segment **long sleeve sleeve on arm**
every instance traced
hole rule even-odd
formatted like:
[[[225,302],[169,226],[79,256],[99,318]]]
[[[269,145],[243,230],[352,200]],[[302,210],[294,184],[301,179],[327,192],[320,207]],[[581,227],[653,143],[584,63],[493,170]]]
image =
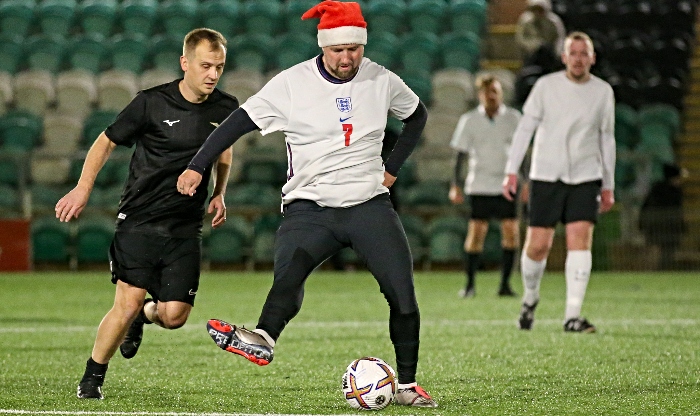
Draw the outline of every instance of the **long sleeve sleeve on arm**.
[[[419,102],[417,108],[410,116],[403,120],[404,127],[398,138],[397,142],[387,159],[385,165],[385,170],[393,176],[397,176],[400,169],[403,164],[413,151],[417,145],[428,117],[427,109],[423,103]]]

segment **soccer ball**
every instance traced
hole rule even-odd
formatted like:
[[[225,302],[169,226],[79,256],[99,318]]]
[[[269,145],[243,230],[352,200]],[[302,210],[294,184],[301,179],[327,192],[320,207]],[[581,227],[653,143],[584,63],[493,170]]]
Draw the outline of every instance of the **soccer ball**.
[[[396,378],[395,371],[384,361],[378,358],[372,357],[365,357],[355,360],[349,364],[342,378],[342,389],[345,399],[351,407],[361,410],[379,410],[385,408],[393,401],[396,390]]]

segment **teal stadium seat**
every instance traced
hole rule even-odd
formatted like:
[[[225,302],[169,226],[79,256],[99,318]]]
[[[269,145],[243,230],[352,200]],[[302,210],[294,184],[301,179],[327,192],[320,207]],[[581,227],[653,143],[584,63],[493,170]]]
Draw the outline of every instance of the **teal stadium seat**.
[[[634,148],[639,141],[639,133],[638,129],[639,121],[639,116],[636,110],[630,105],[622,103],[617,103],[615,107],[615,137],[617,145],[623,145],[628,148]]]
[[[0,72],[4,72],[10,74],[14,74],[22,67],[24,58],[24,50],[22,38],[21,36],[10,34],[0,34]]]
[[[119,19],[121,24],[122,32],[128,35],[141,35],[147,37],[151,36],[157,18],[158,4],[157,0],[123,0],[119,6]]]
[[[73,38],[69,47],[67,62],[70,69],[80,69],[85,70],[93,74],[99,73],[107,69],[110,61],[110,49],[102,35],[97,34],[95,35],[87,35],[77,36]]]
[[[88,116],[83,125],[83,131],[81,143],[83,148],[89,148],[99,135],[103,131],[116,119],[117,112],[96,110],[94,111]]]
[[[242,169],[242,178],[245,183],[251,183],[265,185],[281,186],[286,180],[286,164],[283,162],[275,160],[249,160],[244,161]]]
[[[5,0],[0,3],[0,34],[5,35],[5,34],[23,37],[27,35],[32,27],[34,17],[34,10],[37,3],[33,0]]]
[[[317,55],[321,51],[318,46],[316,37],[302,32],[293,32],[281,35],[276,38],[276,51],[274,55],[276,62],[276,68],[282,70],[289,68],[299,63],[307,60]]]
[[[680,117],[678,111],[672,106],[665,104],[654,104],[642,107],[639,111],[639,126],[640,142],[638,149],[651,156],[655,165],[654,174],[654,180],[661,179],[661,166],[665,163],[672,163],[675,159],[675,153],[673,148],[673,144],[679,132],[680,126]]]
[[[248,254],[248,249],[253,233],[253,228],[244,217],[233,215],[229,215],[226,222],[221,226],[212,230],[206,241],[206,254],[207,258],[210,262],[215,264],[232,263],[242,263]]]
[[[274,50],[275,43],[272,37],[264,32],[258,33],[251,33],[235,36],[230,43],[232,53],[227,54],[227,60],[233,61],[233,68],[237,70],[242,69],[250,70],[261,73],[265,72],[270,68],[272,61],[272,53]]]
[[[35,183],[31,185],[30,190],[32,213],[35,215],[48,213],[52,213],[55,215],[54,209],[57,202],[61,198],[73,188],[75,184],[68,185],[66,184],[39,184]]]
[[[182,54],[182,37],[176,37],[171,35],[163,34],[154,36],[151,41],[151,45],[149,49],[149,55],[152,60],[152,66],[158,69],[170,71],[175,71],[176,75],[182,72],[179,59]]]
[[[117,0],[83,0],[78,7],[79,24],[85,34],[92,35],[99,35],[104,38],[110,36],[114,30],[117,18]]]
[[[445,183],[437,181],[423,181],[417,183],[409,188],[406,193],[406,195],[402,200],[406,205],[415,207],[416,206],[446,206],[450,203],[448,198],[449,186]]]
[[[430,224],[429,258],[432,263],[454,263],[462,261],[463,257],[463,246],[467,228],[467,221],[463,217],[457,216],[445,216],[434,219]]]
[[[86,215],[84,212],[77,221],[76,250],[76,256],[79,263],[88,263],[107,262],[109,249],[114,235],[115,222],[114,218],[110,216],[92,215]]]
[[[370,0],[365,8],[363,8],[363,12],[368,25],[368,34],[382,32],[394,34],[402,33],[405,25],[406,7],[404,0]]]
[[[681,123],[679,110],[669,104],[659,103],[643,105],[639,110],[639,120],[640,128],[643,129],[649,126],[657,126],[665,128],[667,135],[671,141],[675,141],[680,131]]]
[[[397,65],[399,53],[399,41],[397,36],[390,32],[386,31],[370,31],[368,34],[368,38],[364,56],[373,61],[389,69],[395,68]]]
[[[485,0],[450,0],[448,6],[448,14],[450,23],[450,27],[453,32],[464,34],[468,34],[473,33],[481,37],[486,25],[487,6]]]
[[[52,215],[48,214],[43,216],[35,217],[31,223],[32,251],[34,262],[44,262],[63,263],[68,262],[71,255],[72,245],[72,241],[69,223],[61,222]]]
[[[243,6],[244,24],[246,33],[251,34],[261,33],[262,34],[274,35],[278,33],[283,21],[282,7],[281,2],[274,0],[258,0],[254,1],[246,1]]]
[[[22,154],[10,152],[6,153],[0,154],[0,184],[10,187],[14,189],[18,188],[20,181],[21,170],[23,169]]]
[[[425,230],[425,225],[423,221],[419,216],[406,214],[403,214],[399,216],[408,240],[414,262],[419,262],[423,260],[425,256],[425,247],[424,249],[426,235]]]
[[[426,106],[430,107],[432,100],[432,81],[430,72],[427,70],[422,70],[420,67],[415,69],[401,70],[396,73],[401,77],[401,78],[419,97]]]
[[[426,32],[419,32],[415,33],[409,33],[402,36],[400,40],[400,61],[404,69],[409,70],[422,70],[431,71],[438,68],[440,53],[440,39],[434,33]]]
[[[199,11],[202,21],[202,26],[216,30],[223,34],[228,41],[238,31],[242,21],[242,8],[238,0],[209,0],[199,5]]]
[[[424,32],[437,34],[441,32],[444,25],[444,20],[446,5],[445,0],[408,0],[407,13],[409,27],[412,32]]]
[[[42,33],[57,36],[65,37],[69,35],[74,24],[77,13],[77,4],[76,0],[43,0],[37,4],[35,10]]]
[[[6,113],[0,119],[0,141],[2,145],[0,149],[4,150],[27,151],[38,145],[40,142],[43,129],[43,125],[41,117],[26,111],[18,110],[14,110]]]
[[[32,36],[28,39],[24,50],[26,51],[28,68],[32,70],[44,70],[55,74],[63,69],[67,46],[66,40],[60,36],[39,34]]]
[[[22,205],[19,190],[9,185],[4,184],[0,182],[0,218],[5,217],[18,217],[21,213]]]
[[[165,34],[173,37],[182,40],[188,32],[200,26],[199,23],[197,2],[194,0],[166,0],[160,4],[158,11],[160,20],[164,28]]]
[[[286,30],[291,33],[301,33],[311,35],[315,37],[317,33],[317,27],[318,21],[314,19],[310,19],[302,20],[301,17],[304,13],[319,2],[315,0],[286,0],[283,11]]]
[[[443,68],[463,68],[473,74],[479,70],[480,62],[480,47],[481,41],[478,35],[473,33],[463,34],[449,33],[442,36]]]
[[[229,186],[225,196],[225,202],[227,206],[234,207],[251,207],[255,209],[270,210],[279,209],[281,203],[280,188],[271,185],[267,185],[259,183],[242,183]]]
[[[111,63],[112,69],[125,71],[129,71],[138,75],[143,72],[149,52],[149,45],[147,40],[143,35],[135,34],[121,34],[113,36],[110,40],[111,58]]]
[[[269,264],[274,262],[274,245],[276,232],[280,225],[283,217],[279,214],[268,214],[260,217],[254,223],[254,234],[252,244],[252,258],[254,263],[259,264]]]

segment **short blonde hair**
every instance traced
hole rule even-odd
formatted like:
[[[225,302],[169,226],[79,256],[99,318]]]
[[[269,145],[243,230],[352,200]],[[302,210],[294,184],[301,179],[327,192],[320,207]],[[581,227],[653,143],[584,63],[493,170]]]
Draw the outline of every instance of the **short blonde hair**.
[[[498,83],[500,86],[500,81],[495,75],[487,73],[488,74],[483,74],[478,76],[475,81],[475,87],[480,91],[485,90],[491,86],[495,83]]]
[[[580,40],[586,42],[586,43],[590,50],[590,54],[595,53],[593,42],[589,35],[581,31],[574,31],[569,34],[565,39],[564,45],[564,49],[565,53],[568,49],[568,47],[574,40]]]
[[[207,28],[198,28],[191,31],[185,36],[183,44],[183,55],[186,56],[194,51],[201,41],[208,41],[213,51],[221,47],[226,51],[227,41],[225,37],[219,32],[215,30]]]

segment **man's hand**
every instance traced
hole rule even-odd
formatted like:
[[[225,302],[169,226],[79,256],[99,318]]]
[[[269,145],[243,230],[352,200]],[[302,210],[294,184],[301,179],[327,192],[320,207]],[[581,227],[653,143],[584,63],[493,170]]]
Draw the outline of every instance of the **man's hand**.
[[[599,212],[602,213],[608,212],[613,206],[615,202],[614,195],[614,191],[607,189],[603,189],[600,195],[600,199]]]
[[[457,205],[462,204],[464,201],[464,195],[461,188],[457,185],[453,184],[450,188],[448,195],[449,199],[452,203],[452,204]]]
[[[513,201],[517,191],[517,185],[518,179],[516,174],[507,174],[503,181],[502,188],[502,193],[504,197],[509,201]]]
[[[180,194],[186,195],[193,196],[202,179],[202,175],[195,171],[190,169],[187,169],[179,176],[177,184],[177,189]]]
[[[212,197],[208,207],[208,213],[210,214],[216,212],[212,220],[212,228],[216,228],[224,224],[226,220],[226,209],[223,196],[220,194]]]
[[[77,186],[58,201],[55,207],[56,217],[62,222],[67,222],[74,218],[78,218],[80,214],[86,205],[91,191],[82,186]]]
[[[396,180],[398,178],[390,174],[385,171],[384,174],[384,180],[382,183],[382,185],[388,188],[392,188],[391,187],[394,183]]]

